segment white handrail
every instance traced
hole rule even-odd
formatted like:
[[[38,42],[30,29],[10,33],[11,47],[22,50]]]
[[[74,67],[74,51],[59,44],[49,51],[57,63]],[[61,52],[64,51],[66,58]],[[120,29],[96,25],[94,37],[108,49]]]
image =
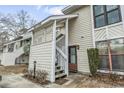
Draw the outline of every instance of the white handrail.
[[[62,53],[64,52],[56,46],[57,51],[65,58],[63,59],[67,59],[67,58],[66,54]]]

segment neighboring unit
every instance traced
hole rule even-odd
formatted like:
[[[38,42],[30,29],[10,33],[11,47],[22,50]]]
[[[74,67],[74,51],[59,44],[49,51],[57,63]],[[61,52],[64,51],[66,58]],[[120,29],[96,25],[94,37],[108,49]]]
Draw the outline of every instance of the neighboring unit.
[[[48,81],[49,79],[52,83],[53,82],[58,78],[69,75],[69,71],[72,72],[90,73],[88,60],[87,51],[88,48],[95,48],[95,47],[99,48],[100,64],[99,70],[102,71],[106,71],[104,72],[110,71],[123,72],[124,70],[124,16],[124,6],[112,5],[104,6],[106,5],[98,5],[94,6],[84,5],[72,5],[74,6],[69,6],[67,7],[62,10],[65,15],[54,15],[47,18],[34,26],[29,30],[33,32],[32,43],[30,51],[29,70],[33,69],[34,67],[34,63],[36,60],[36,69],[39,70],[45,70],[48,74]]]
[[[1,61],[0,65],[1,64],[5,66],[19,64],[28,64],[29,60],[29,52],[32,34],[32,32],[29,32],[13,40],[8,43],[4,44],[4,45],[0,52],[1,52],[0,55],[0,63]]]

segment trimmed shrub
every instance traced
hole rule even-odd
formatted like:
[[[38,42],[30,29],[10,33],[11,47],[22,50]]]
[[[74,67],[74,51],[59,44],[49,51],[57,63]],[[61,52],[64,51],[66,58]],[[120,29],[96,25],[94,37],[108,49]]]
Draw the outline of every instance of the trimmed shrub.
[[[27,55],[28,55],[30,51],[30,44],[28,44],[24,46],[23,50],[26,56]]]
[[[28,73],[29,75],[33,77],[34,73],[34,71],[33,70],[29,70]]]
[[[27,78],[28,77],[37,81],[40,83],[42,83],[46,82],[48,74],[45,70],[36,70],[35,74],[36,72],[36,77],[34,79],[34,71],[33,70],[29,70],[27,74]]]
[[[41,83],[46,81],[48,73],[46,71],[42,70],[37,70],[36,73],[36,77],[37,77],[39,82]]]
[[[99,52],[97,48],[89,48],[91,49],[87,49],[87,52],[89,61],[90,73],[93,75],[91,76],[95,76],[97,72],[97,70],[99,66]]]

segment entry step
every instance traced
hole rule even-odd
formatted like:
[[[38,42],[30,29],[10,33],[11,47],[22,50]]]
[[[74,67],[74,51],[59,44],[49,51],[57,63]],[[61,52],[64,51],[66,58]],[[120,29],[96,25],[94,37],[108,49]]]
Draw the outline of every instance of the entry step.
[[[56,79],[61,78],[67,76],[65,73],[62,73],[55,76]]]

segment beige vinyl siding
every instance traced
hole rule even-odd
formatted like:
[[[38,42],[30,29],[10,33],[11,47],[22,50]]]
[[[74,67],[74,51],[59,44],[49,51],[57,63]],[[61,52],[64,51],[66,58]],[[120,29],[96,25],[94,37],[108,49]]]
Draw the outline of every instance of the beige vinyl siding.
[[[45,41],[47,42],[52,40],[52,28],[50,28],[46,30],[45,35]]]
[[[37,62],[36,67],[37,71],[38,69],[42,71],[43,70],[48,71],[46,72],[50,75],[48,75],[48,80],[50,80],[51,70],[52,55],[52,42],[48,42],[46,43],[45,43],[37,45],[31,46],[31,48],[30,52],[31,50],[30,54],[29,69],[33,69],[34,65],[33,62],[36,61]]]
[[[106,26],[101,28],[95,29],[94,33],[95,31],[95,40],[98,41],[109,39],[120,38],[120,37],[124,37],[124,32],[122,22],[118,23]]]
[[[124,25],[120,24],[115,26],[109,27],[108,32],[108,37],[109,39],[121,37],[124,37],[124,33],[123,26]]]
[[[51,70],[52,60],[52,26],[50,26],[46,28],[34,29],[37,30],[33,32],[33,45],[31,46],[30,53],[29,66],[29,70],[34,68],[34,61],[38,62],[36,64],[36,69],[38,70],[42,70],[40,71],[45,70],[48,74],[48,75],[47,79],[50,80],[51,74],[52,68]]]
[[[79,51],[77,48],[77,59],[78,71],[83,72],[89,72],[89,66],[88,62],[87,49],[93,47],[92,36],[92,31],[91,12],[90,6],[85,6],[74,12],[71,14],[79,14],[78,18],[70,20],[69,23],[69,46],[74,45],[79,45]],[[82,38],[83,37],[85,38]]]
[[[106,30],[104,27],[103,29],[95,30],[95,39],[96,41],[105,40],[107,39]]]
[[[50,27],[43,28],[39,29],[41,28],[35,30],[33,34],[33,45],[42,44],[40,43],[48,42],[52,40],[52,26],[48,26]]]

